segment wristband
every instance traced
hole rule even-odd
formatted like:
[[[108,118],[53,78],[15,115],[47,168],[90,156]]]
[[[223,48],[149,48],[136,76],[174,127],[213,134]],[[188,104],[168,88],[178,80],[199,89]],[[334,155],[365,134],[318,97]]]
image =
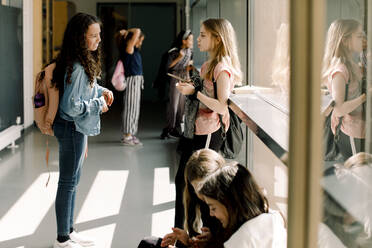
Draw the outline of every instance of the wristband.
[[[197,86],[196,86],[193,94],[191,96],[190,94],[190,99],[193,100],[197,100],[197,94],[200,90],[201,92],[201,86],[199,85]]]

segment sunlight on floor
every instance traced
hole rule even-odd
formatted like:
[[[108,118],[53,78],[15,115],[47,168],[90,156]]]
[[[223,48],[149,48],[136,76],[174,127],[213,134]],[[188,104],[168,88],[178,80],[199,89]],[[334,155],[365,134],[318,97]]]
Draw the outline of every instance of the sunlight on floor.
[[[95,243],[94,247],[105,248],[111,248],[111,246],[116,226],[116,224],[112,224],[108,225],[102,226],[99,227],[83,231],[79,232],[85,236],[88,236],[94,239]]]
[[[48,212],[54,204],[58,181],[58,173],[54,171],[51,175],[51,179],[48,188],[45,187],[48,175],[47,173],[41,174],[9,210],[0,220],[0,242],[27,236],[32,235],[43,220]],[[116,170],[114,171],[99,171],[96,176],[91,186],[78,215],[76,223],[82,223],[120,214],[121,207],[129,174],[129,170]],[[175,199],[175,187],[174,183],[170,183],[169,168],[155,168],[154,173],[153,206],[165,203],[173,202]],[[174,209],[169,209],[164,211],[153,213],[152,218],[151,235],[161,237],[170,232],[174,221]],[[105,248],[110,248],[115,234],[116,223],[102,226],[82,231],[83,234],[90,236],[96,239],[96,247]],[[22,225],[14,225],[14,223],[22,223]],[[27,205],[27,211],[24,210]],[[19,248],[24,248],[24,246],[20,246]]]
[[[152,216],[152,220],[151,235],[154,236],[158,237],[162,237],[166,234],[172,232],[171,228],[173,227],[174,223],[174,222],[175,208],[171,209],[155,213]]]
[[[99,171],[89,192],[86,198],[79,214],[76,221],[78,223],[80,223],[97,219],[115,215],[119,214],[124,193],[127,182],[129,171],[127,170],[116,170],[114,171]]]
[[[154,171],[154,182],[153,201],[153,205],[156,205],[173,201],[175,201],[175,184],[171,184],[170,181],[169,170],[168,166],[163,168],[155,168]]]
[[[0,220],[0,241],[4,241],[30,235],[34,233],[45,216],[54,203],[57,188],[58,176],[58,172],[52,172],[50,182],[47,188],[45,185],[46,181],[47,183],[48,173],[44,173],[40,175],[9,210]]]

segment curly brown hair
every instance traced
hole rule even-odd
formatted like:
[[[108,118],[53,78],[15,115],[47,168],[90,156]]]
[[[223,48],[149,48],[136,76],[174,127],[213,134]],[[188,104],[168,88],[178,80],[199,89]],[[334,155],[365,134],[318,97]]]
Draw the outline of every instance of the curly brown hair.
[[[101,43],[95,51],[90,51],[87,49],[86,38],[85,36],[90,25],[98,23],[101,27],[102,25],[97,17],[83,13],[78,13],[71,18],[71,19],[68,23],[65,31],[61,50],[55,59],[56,63],[56,67],[53,74],[52,84],[60,90],[60,92],[63,91],[64,87],[65,76],[67,72],[66,82],[71,84],[71,75],[73,71],[73,66],[76,61],[83,66],[84,70],[88,77],[91,86],[93,86],[94,78],[101,75]]]

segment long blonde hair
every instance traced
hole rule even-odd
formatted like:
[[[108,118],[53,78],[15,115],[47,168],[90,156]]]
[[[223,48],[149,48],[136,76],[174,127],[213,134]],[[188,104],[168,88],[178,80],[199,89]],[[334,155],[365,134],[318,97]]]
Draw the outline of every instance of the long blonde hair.
[[[192,181],[196,180],[200,180],[211,174],[218,169],[224,166],[226,163],[225,159],[218,153],[210,149],[202,149],[193,153],[189,159],[186,165],[184,176],[186,186],[184,190],[183,198],[185,209],[185,220],[184,227],[186,231],[188,231],[190,236],[194,235],[198,232],[200,232],[201,224],[201,218],[200,207],[197,203],[198,199],[191,184]]]
[[[229,21],[225,19],[206,19],[202,24],[208,33],[210,32],[214,41],[213,50],[210,54],[209,62],[207,68],[206,72],[201,76],[212,81],[213,79],[213,73],[214,69],[219,62],[222,62],[230,66],[232,71],[233,75],[234,84],[239,84],[242,80],[242,74],[241,67],[238,55],[237,46],[236,35],[234,29]],[[220,38],[220,42],[216,42],[218,37]]]
[[[350,81],[359,81],[362,76],[359,67],[356,62],[354,62],[351,51],[348,47],[348,44],[350,40],[352,35],[361,25],[358,21],[350,19],[338,19],[333,22],[330,26],[327,35],[325,50],[323,61],[323,66],[322,73],[323,83],[326,83],[330,74],[335,68],[341,64],[345,65],[349,73],[349,77]]]
[[[289,94],[290,72],[290,61],[289,30],[289,23],[282,23],[277,31],[277,35],[276,46],[272,64],[272,85],[279,86],[283,94],[284,93]]]

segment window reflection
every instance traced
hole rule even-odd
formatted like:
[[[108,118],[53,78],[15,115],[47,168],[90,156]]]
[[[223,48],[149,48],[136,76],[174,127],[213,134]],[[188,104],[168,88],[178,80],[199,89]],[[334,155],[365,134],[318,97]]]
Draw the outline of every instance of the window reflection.
[[[324,190],[324,200],[323,223],[328,228],[320,228],[319,243],[324,245],[319,247],[339,247],[334,245],[340,242],[346,247],[372,247],[372,228],[371,224],[372,218],[372,185],[371,181],[372,175],[372,155],[364,153],[358,153],[350,158],[343,164],[335,164],[333,171],[323,178],[322,183]]]
[[[331,122],[326,122],[327,128],[331,127],[332,132],[331,136],[327,136],[327,150],[325,155],[327,160],[335,160],[340,159],[344,161],[353,155],[364,150],[365,130],[365,108],[366,94],[362,92],[364,79],[363,72],[363,63],[360,58],[363,58],[363,45],[365,37],[361,22],[351,19],[338,19],[331,24],[328,30],[323,61],[322,77],[324,84],[330,95],[333,105],[333,109],[327,118]],[[333,157],[328,154],[333,152]]]
[[[276,44],[274,56],[272,66],[272,84],[279,89],[280,93],[287,97],[289,93],[290,69],[290,60],[289,37],[289,23],[282,23],[277,31],[276,40]]]
[[[371,126],[366,125],[367,114],[371,112],[365,101],[369,98],[367,83],[368,63],[369,57],[367,52],[366,23],[367,18],[366,13],[367,1],[361,0],[343,1],[327,1],[327,21],[330,25],[326,27],[327,37],[325,41],[322,71],[322,79],[323,85],[322,94],[323,102],[334,104],[328,106],[327,111],[323,112],[325,118],[324,131],[330,126],[331,133],[336,138],[328,139],[323,133],[324,149],[324,175],[321,181],[323,189],[323,216],[319,231],[319,247],[372,247],[372,155],[366,152],[365,146],[370,140],[366,139],[366,133],[370,132]]]

